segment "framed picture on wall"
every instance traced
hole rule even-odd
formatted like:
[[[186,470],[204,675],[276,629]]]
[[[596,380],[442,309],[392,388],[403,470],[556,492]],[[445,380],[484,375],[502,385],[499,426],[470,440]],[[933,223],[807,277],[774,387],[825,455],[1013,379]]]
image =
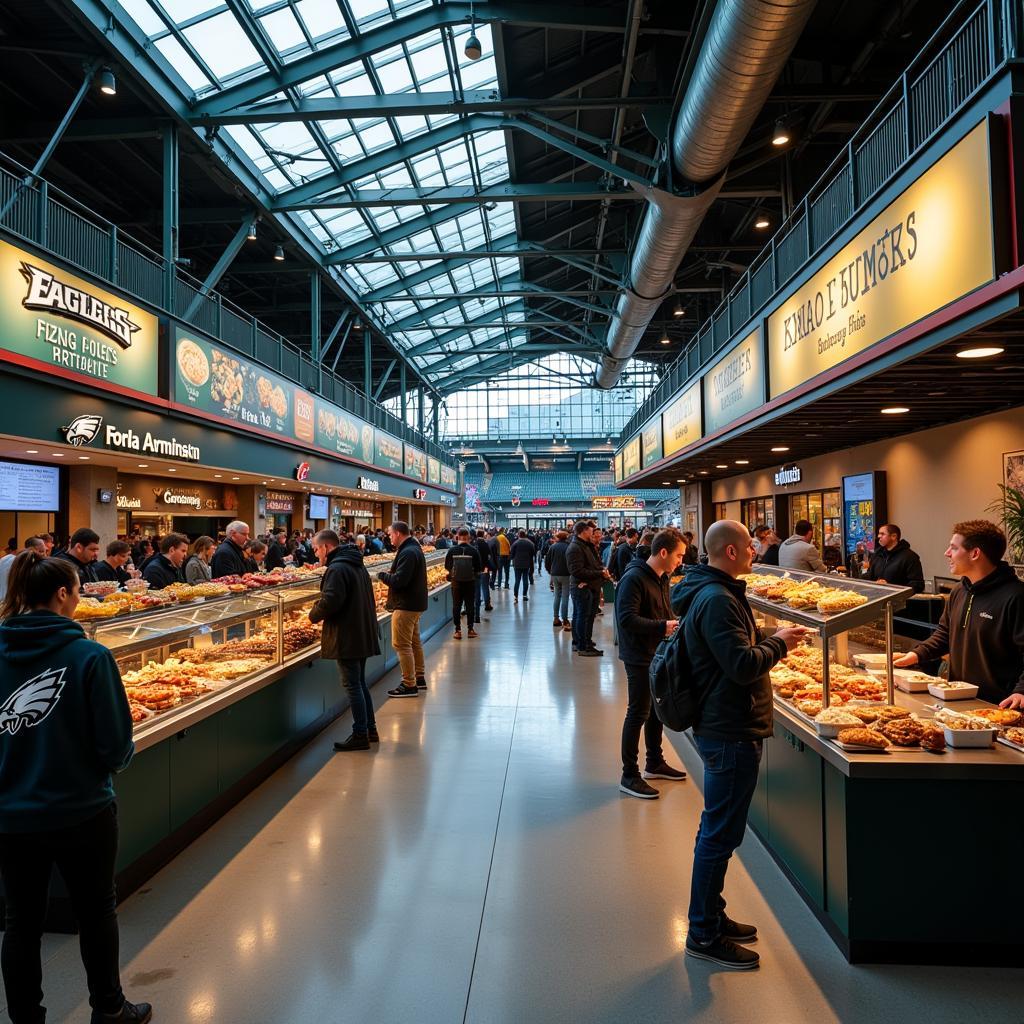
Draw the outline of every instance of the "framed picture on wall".
[[[1003,483],[1007,487],[1024,493],[1024,451],[1017,451],[1003,454]]]

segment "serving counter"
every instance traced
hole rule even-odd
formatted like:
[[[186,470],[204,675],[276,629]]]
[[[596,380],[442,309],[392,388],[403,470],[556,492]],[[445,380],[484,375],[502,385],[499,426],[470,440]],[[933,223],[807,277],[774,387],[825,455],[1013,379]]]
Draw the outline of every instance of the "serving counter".
[[[1024,821],[1017,810],[1024,777],[1024,752],[998,742],[978,748],[948,748],[933,754],[920,746],[890,745],[874,752],[846,751],[821,733],[813,718],[825,701],[795,687],[786,668],[775,677],[774,737],[767,740],[748,823],[850,962],[1014,965],[1024,964],[1024,941],[1019,924],[1024,917],[1024,891],[1015,882],[1024,854]],[[937,706],[959,711],[992,707],[976,700],[943,701],[929,694],[894,692],[890,668],[879,670],[878,691],[848,663],[870,651],[891,658],[891,614],[907,598],[893,589],[817,576],[822,586],[853,590],[868,598],[861,606],[822,620],[814,650],[829,650],[822,664],[831,666],[832,707],[863,711],[892,706],[928,722]],[[769,630],[781,622],[805,621],[816,615],[749,592],[750,604]],[[681,753],[698,776],[702,769],[693,744],[684,742]],[[812,655],[792,659],[798,668],[816,664]],[[890,648],[879,653],[880,640],[888,631]],[[810,582],[810,574],[789,573],[787,578]],[[870,623],[869,607],[880,613],[879,622]]]

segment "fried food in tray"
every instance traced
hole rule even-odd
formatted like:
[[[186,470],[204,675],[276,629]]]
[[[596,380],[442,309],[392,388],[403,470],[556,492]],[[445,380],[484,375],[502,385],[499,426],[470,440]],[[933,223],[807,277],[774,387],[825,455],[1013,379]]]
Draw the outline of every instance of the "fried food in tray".
[[[137,725],[151,717],[153,713],[147,708],[135,701],[130,699],[129,702],[129,709],[131,714],[133,725]]]
[[[103,620],[113,618],[124,611],[124,607],[118,602],[101,601],[91,598],[82,598],[75,609],[73,616],[75,620],[86,621]]]
[[[871,747],[881,749],[887,748],[890,744],[889,740],[879,732],[865,727],[844,729],[839,733],[837,738],[839,742],[846,745]]]
[[[826,725],[831,725],[858,728],[864,723],[848,709],[840,707],[830,706],[817,714],[815,718],[816,722]]]
[[[944,751],[946,747],[946,742],[944,734],[941,730],[927,727],[925,727],[923,736],[920,741],[921,748],[929,752],[936,753]]]
[[[847,709],[853,715],[866,725],[877,722],[879,718],[879,712],[877,707],[854,706]]]
[[[865,595],[845,590],[833,589],[819,598],[817,602],[817,610],[824,615],[836,614],[852,610],[867,603],[868,599]]]
[[[967,730],[978,731],[992,728],[993,724],[987,719],[976,715],[972,712],[968,713],[955,712],[947,708],[941,708],[935,712],[934,720],[953,730]]]
[[[1022,716],[1020,712],[1012,709],[994,708],[975,709],[970,712],[972,716],[985,718],[992,724],[1002,729],[1015,726],[1021,722]]]
[[[1024,728],[1016,727],[1011,727],[1003,730],[1001,734],[1003,738],[1016,745],[1024,747]]]
[[[881,725],[880,730],[892,743],[898,746],[912,747],[919,745],[926,731],[923,725],[912,718],[906,717],[886,721]]]
[[[152,711],[168,710],[181,702],[181,694],[177,686],[152,683],[139,686],[129,686],[125,687],[130,702],[134,702]]]
[[[911,713],[908,709],[896,705],[882,704],[877,709],[881,722],[887,722],[905,718],[909,718]]]

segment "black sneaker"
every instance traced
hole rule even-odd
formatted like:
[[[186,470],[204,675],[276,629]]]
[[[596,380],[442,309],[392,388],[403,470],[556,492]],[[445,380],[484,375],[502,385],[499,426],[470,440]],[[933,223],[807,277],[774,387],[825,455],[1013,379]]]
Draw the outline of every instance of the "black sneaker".
[[[427,683],[424,677],[416,677],[416,686],[417,690],[427,690]]]
[[[619,788],[621,793],[642,799],[649,800],[657,799],[659,796],[659,791],[650,786],[642,778],[623,776],[620,781]]]
[[[147,1024],[152,1018],[152,1004],[145,1003],[133,1004],[126,1000],[117,1014],[108,1014],[93,1012],[91,1018],[92,1024]]]
[[[733,921],[722,913],[720,927],[721,935],[735,943],[755,943],[758,937],[756,926]]]
[[[525,595],[524,594],[523,601],[525,602],[529,601],[529,597]]]
[[[490,612],[494,610],[492,605],[486,605],[485,607],[485,611]]]
[[[600,657],[599,653],[591,649],[585,649],[583,650],[577,650],[578,656],[587,657]]]
[[[659,765],[645,768],[642,774],[643,779],[658,779],[674,781],[678,781],[685,780],[687,776],[685,771],[673,767],[662,761]]]
[[[392,689],[387,691],[389,697],[397,698],[404,697],[416,697],[420,694],[417,686],[407,687],[403,684]]]
[[[756,969],[759,965],[759,955],[722,936],[707,945],[702,945],[688,935],[685,946],[686,955],[706,960],[731,970],[747,970]]]
[[[370,743],[379,743],[380,739],[379,734],[376,728],[370,728],[367,735]]]
[[[342,752],[368,750],[370,749],[370,741],[367,734],[360,734],[352,733],[344,742],[334,742],[333,747],[336,752]]]
[[[605,653],[603,649],[600,649],[593,645],[592,644],[588,650],[596,656],[601,656]]]

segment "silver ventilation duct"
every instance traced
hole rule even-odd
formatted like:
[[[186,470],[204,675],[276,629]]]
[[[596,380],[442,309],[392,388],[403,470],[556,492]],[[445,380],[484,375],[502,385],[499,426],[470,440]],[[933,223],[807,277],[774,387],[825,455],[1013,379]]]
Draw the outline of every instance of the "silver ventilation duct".
[[[614,387],[657,310],[671,290],[674,275],[723,182],[725,170],[763,106],[814,8],[815,0],[720,0],[710,23],[672,131],[671,148],[675,170],[683,180],[702,190],[690,198],[651,189],[647,194],[648,206],[639,234],[629,272],[629,285],[617,301],[606,339],[607,351],[595,376],[595,385],[606,389]]]

